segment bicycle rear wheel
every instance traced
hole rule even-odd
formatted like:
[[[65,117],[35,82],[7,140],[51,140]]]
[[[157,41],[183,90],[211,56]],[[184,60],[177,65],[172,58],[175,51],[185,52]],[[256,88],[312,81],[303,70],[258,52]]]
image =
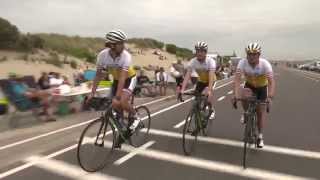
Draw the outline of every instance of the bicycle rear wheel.
[[[112,161],[111,158],[113,153],[115,140],[115,133],[114,129],[110,126],[109,121],[102,117],[95,120],[88,125],[83,131],[81,135],[78,143],[77,152],[77,156],[78,162],[82,169],[89,172],[95,172],[102,169],[109,163]]]
[[[135,109],[138,117],[141,118],[141,122],[132,134],[130,138],[131,142],[131,144],[135,147],[141,146],[142,145],[148,141],[149,136],[149,132],[151,124],[151,117],[149,109],[145,106],[140,106]]]
[[[199,126],[198,128],[197,123],[196,114],[193,112],[191,112],[187,117],[185,121],[186,121],[184,125],[183,132],[183,143],[182,143],[184,154],[189,156],[190,155],[195,151],[197,142],[197,138],[199,131]]]

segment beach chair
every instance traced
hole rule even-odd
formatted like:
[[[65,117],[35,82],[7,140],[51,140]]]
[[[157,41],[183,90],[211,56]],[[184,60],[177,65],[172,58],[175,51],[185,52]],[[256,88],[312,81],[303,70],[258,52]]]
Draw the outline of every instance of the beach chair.
[[[0,81],[0,87],[9,102],[10,105],[14,107],[14,111],[9,113],[8,119],[9,118],[10,119],[17,115],[17,113],[22,112],[32,111],[32,115],[36,118],[38,119],[38,110],[41,106],[39,101],[35,99],[31,100],[26,97],[22,95],[15,94],[13,90],[13,86],[10,79],[3,79],[1,80]],[[36,84],[33,76],[27,76],[21,78],[22,82],[26,83],[29,87],[33,88],[37,88],[37,84]]]

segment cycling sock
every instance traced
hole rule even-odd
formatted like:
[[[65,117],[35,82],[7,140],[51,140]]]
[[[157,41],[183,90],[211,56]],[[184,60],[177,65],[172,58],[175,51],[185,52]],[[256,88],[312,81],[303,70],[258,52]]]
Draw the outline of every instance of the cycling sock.
[[[260,132],[258,137],[261,139],[263,138],[263,134],[261,133]]]

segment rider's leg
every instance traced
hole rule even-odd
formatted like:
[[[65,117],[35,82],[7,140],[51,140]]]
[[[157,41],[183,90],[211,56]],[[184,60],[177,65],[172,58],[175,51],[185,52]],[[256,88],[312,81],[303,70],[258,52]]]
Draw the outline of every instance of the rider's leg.
[[[258,122],[258,128],[259,134],[261,134],[262,136],[263,132],[263,128],[267,118],[266,105],[262,104],[257,108],[257,114],[258,118],[257,116]]]
[[[109,95],[110,98],[113,98],[115,95],[117,90],[118,82],[119,81],[114,81],[113,85],[112,83],[111,91]],[[118,111],[119,113],[121,110],[121,106],[120,101],[114,101],[113,99],[112,106],[113,109]]]
[[[129,100],[130,102],[130,98],[132,94],[129,90],[125,89],[124,88],[120,101],[120,105],[121,109],[122,109],[127,112],[134,114],[135,112],[133,107],[130,103]]]
[[[260,104],[257,109],[258,131],[259,131],[258,140],[257,144],[259,148],[262,148],[264,146],[263,137],[263,130],[267,117],[267,113],[266,108],[267,110],[267,105],[265,104]],[[257,99],[260,100],[265,101],[267,98],[267,87],[263,87],[258,89],[257,90]]]
[[[244,86],[245,87],[240,87],[241,99],[246,99],[250,97],[256,93],[256,90],[248,84],[246,82]],[[241,101],[242,107],[244,112],[246,112],[248,108],[249,103],[245,101]],[[244,115],[242,115],[240,121],[241,123],[245,123],[245,119]]]
[[[267,113],[266,108],[267,110],[267,105],[265,104],[260,104],[258,108],[257,107],[258,123],[258,129],[260,134],[262,135],[262,133],[265,121],[267,117]],[[259,100],[266,101],[267,97],[267,87],[262,87],[257,89],[257,99]]]

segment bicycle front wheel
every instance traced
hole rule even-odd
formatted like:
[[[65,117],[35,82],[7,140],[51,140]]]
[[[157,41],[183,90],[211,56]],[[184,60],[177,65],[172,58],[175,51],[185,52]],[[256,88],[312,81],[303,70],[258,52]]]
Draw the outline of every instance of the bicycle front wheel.
[[[135,109],[138,117],[141,118],[141,122],[132,134],[130,138],[131,142],[132,145],[136,147],[140,146],[147,142],[149,137],[149,132],[151,124],[151,117],[149,109],[145,106],[140,106]]]
[[[199,132],[199,128],[197,125],[197,120],[194,112],[191,112],[187,117],[185,120],[185,122],[183,130],[183,142],[182,142],[184,154],[189,156],[190,155],[195,151],[197,142],[197,137]]]
[[[82,169],[89,172],[95,172],[104,168],[111,160],[112,154],[114,149],[115,137],[115,132],[113,128],[109,125],[107,120],[102,117],[97,119],[90,123],[83,131],[81,135],[78,143],[77,152],[77,156],[78,162]]]
[[[242,159],[243,163],[241,164],[243,164],[243,168],[244,168],[248,167],[246,165],[247,156],[248,144],[250,144],[252,140],[252,132],[251,134],[252,128],[252,120],[250,116],[245,116],[246,120],[245,118],[246,125],[245,123],[244,136],[244,140],[243,138],[244,143],[243,156],[243,161]]]
[[[210,134],[210,130],[212,129],[214,118],[215,120],[216,114],[215,109],[210,106],[212,105],[206,105],[206,106],[203,111],[204,111],[205,116],[203,127],[204,125],[203,130],[204,131],[203,134],[204,136],[208,136]]]

